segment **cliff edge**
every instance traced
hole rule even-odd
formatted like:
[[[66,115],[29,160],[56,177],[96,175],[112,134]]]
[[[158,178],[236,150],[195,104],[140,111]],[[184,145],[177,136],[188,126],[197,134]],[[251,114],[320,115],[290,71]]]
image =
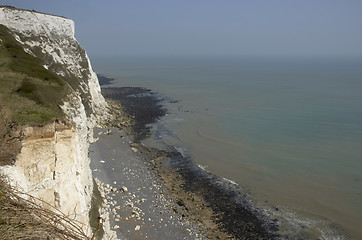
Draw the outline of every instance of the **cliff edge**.
[[[89,143],[92,139],[93,127],[104,120],[107,105],[101,93],[97,77],[91,66],[89,59],[85,51],[74,38],[74,22],[70,19],[24,10],[8,7],[0,7],[0,81],[3,87],[0,92],[0,117],[3,121],[3,137],[0,143],[0,149],[15,149],[2,160],[0,169],[1,173],[7,177],[13,186],[45,203],[44,207],[48,205],[54,206],[66,215],[80,223],[87,233],[91,234],[89,214],[93,189],[93,182],[88,153]]]

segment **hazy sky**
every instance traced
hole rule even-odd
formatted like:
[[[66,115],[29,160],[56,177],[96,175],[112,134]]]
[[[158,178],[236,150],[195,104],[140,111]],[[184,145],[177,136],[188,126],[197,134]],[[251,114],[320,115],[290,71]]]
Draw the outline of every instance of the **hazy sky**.
[[[76,25],[76,36],[90,56],[111,55],[121,55],[125,56],[140,55],[231,55],[264,56],[332,56],[355,55],[362,56],[362,0],[101,0],[64,0],[60,1],[46,0],[0,0],[0,4],[35,10],[63,16],[73,19]]]

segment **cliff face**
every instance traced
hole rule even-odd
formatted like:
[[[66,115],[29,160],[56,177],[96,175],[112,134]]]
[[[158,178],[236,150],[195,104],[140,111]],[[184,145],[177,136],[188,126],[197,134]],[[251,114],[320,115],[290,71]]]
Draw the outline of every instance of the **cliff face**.
[[[15,35],[16,40],[22,44],[25,50],[32,55],[44,60],[45,64],[44,67],[64,77],[64,78],[74,91],[84,107],[88,118],[95,121],[95,118],[103,115],[102,110],[106,105],[104,99],[100,93],[100,88],[96,74],[92,69],[89,59],[85,51],[76,40],[74,36],[74,22],[69,19],[40,13],[4,7],[0,7],[0,23],[12,30]]]
[[[89,165],[88,149],[92,134],[92,130],[96,123],[105,117],[106,104],[100,90],[97,77],[91,67],[87,54],[81,47],[74,37],[74,24],[72,20],[64,18],[35,12],[4,7],[0,7],[0,23],[10,29],[15,38],[22,46],[27,53],[43,60],[45,68],[62,76],[72,90],[63,100],[61,107],[68,119],[67,123],[56,121],[41,127],[28,126],[23,128],[24,136],[21,152],[17,157],[15,165],[1,167],[1,171],[7,175],[14,185],[26,192],[45,201],[57,207],[64,213],[89,227],[89,220],[88,213],[90,208],[91,196],[93,187],[91,171]]]

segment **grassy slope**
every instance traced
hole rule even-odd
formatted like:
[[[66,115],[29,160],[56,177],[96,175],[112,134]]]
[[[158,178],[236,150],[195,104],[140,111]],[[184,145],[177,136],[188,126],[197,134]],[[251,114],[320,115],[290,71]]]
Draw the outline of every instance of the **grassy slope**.
[[[21,45],[15,40],[10,30],[4,26],[0,24],[0,165],[5,165],[12,164],[21,147],[17,124],[24,125],[41,125],[56,119],[64,118],[64,114],[59,106],[70,90],[69,86],[62,78],[43,67],[43,61],[25,52]],[[65,216],[57,215],[53,212],[42,208],[29,201],[26,201],[20,198],[15,190],[10,187],[4,180],[4,176],[0,175],[0,239],[86,239],[90,239],[75,222]],[[58,226],[66,226],[64,230]]]
[[[12,120],[17,122],[21,125],[28,125],[43,124],[57,118],[62,118],[64,116],[59,106],[69,90],[68,86],[63,79],[54,73],[44,68],[41,60],[25,52],[21,45],[13,37],[10,30],[1,24],[0,27],[0,105],[11,111]]]

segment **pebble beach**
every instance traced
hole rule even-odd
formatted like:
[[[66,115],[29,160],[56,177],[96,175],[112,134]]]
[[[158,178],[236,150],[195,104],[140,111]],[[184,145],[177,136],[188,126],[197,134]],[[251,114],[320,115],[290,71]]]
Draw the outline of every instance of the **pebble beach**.
[[[119,118],[115,117],[112,124],[117,127],[96,128],[93,137],[97,140],[90,147],[91,166],[96,183],[103,199],[103,208],[108,209],[111,224],[110,228],[116,232],[119,239],[277,239],[277,224],[264,213],[253,207],[252,203],[239,190],[237,185],[231,182],[223,180],[212,174],[204,171],[197,165],[177,151],[166,151],[145,146],[141,141],[150,135],[150,124],[167,112],[160,103],[160,99],[148,89],[138,88],[102,88],[102,94],[122,111]]]

